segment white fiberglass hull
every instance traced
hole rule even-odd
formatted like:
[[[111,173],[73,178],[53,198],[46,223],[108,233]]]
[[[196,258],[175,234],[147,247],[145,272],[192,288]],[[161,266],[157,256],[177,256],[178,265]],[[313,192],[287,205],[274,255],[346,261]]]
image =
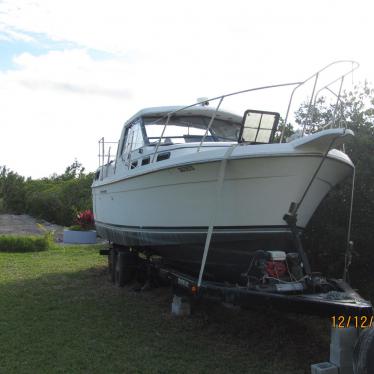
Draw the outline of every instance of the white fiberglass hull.
[[[328,152],[333,142],[353,133],[348,130],[331,129],[289,143],[256,145],[226,143],[220,144],[207,144],[198,153],[196,145],[164,147],[161,152],[168,152],[174,157],[158,162],[154,162],[132,169],[120,160],[102,170],[92,186],[95,220],[98,233],[118,245],[135,247],[160,255],[174,266],[193,272],[198,272],[209,225],[213,223],[214,229],[206,267],[207,272],[222,279],[228,279],[245,271],[252,253],[257,250],[276,250],[295,251],[295,243],[291,231],[283,217],[289,210],[291,203],[298,203],[297,224],[299,229],[305,228],[321,201],[332,188],[352,173],[353,165],[347,155],[334,149]],[[140,157],[148,157],[146,150]],[[227,162],[223,173],[223,159]],[[222,189],[218,188],[223,177]]]
[[[250,234],[259,230],[282,232],[288,228],[283,216],[288,212],[291,202],[299,202],[322,159],[322,155],[295,154],[291,155],[254,157],[234,159],[228,161],[220,198],[216,208],[217,180],[221,161],[213,161],[191,164],[187,167],[177,166],[158,170],[94,187],[94,206],[97,228],[109,239],[120,244],[134,246],[145,246],[195,243],[200,241],[201,234],[205,234],[215,211],[214,224],[215,232],[230,235],[230,241],[236,235]],[[299,209],[297,226],[301,228],[305,227],[319,204],[332,187],[351,173],[351,164],[335,157],[327,157]]]

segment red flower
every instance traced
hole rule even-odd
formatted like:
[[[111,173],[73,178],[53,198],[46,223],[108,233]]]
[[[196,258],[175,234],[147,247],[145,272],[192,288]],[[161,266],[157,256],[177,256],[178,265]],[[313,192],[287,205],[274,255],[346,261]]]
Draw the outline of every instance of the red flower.
[[[93,228],[94,224],[94,218],[93,214],[91,210],[86,210],[77,214],[77,224],[83,228],[84,229],[89,229]]]

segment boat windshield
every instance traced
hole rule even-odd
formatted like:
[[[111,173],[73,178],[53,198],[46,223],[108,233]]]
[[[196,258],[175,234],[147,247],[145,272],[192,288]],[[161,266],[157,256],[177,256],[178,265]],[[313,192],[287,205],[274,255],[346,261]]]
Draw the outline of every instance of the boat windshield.
[[[181,143],[200,142],[204,135],[211,119],[210,117],[200,116],[177,116],[170,119],[161,140],[162,143],[172,143],[176,144]],[[219,119],[215,119],[212,124],[210,129],[204,141],[219,142],[238,141],[241,125],[240,123],[232,121]],[[143,119],[147,137],[150,143],[156,142],[161,136],[166,122],[166,118],[161,118],[149,117]]]

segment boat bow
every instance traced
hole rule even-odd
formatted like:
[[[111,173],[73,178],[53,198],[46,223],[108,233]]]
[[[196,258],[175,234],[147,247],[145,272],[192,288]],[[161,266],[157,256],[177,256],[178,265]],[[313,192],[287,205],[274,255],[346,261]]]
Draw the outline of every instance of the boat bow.
[[[329,151],[332,146],[338,146],[348,139],[354,136],[354,132],[352,130],[343,128],[335,128],[321,131],[292,141],[288,144],[292,144],[295,149],[304,151],[316,151],[321,153],[325,153]]]

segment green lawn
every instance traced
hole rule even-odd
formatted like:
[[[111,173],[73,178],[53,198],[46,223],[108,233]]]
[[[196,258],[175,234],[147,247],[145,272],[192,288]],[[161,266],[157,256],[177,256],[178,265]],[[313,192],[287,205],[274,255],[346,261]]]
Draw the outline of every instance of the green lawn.
[[[321,319],[299,316],[231,310],[216,305],[204,304],[191,317],[179,319],[169,316],[171,292],[168,288],[139,293],[132,291],[131,287],[120,289],[113,286],[107,281],[105,258],[98,255],[98,248],[81,247],[60,247],[50,251],[34,253],[0,253],[0,373],[202,373],[310,373],[310,363],[325,361],[328,357],[329,322]]]

